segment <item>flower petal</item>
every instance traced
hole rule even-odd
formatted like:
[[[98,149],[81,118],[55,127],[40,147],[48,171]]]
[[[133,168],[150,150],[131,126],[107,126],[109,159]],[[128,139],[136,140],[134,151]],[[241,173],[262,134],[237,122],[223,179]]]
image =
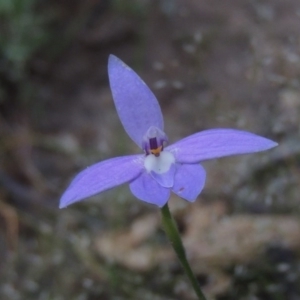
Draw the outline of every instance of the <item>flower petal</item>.
[[[161,151],[160,155],[156,156],[152,154],[146,156],[144,160],[144,165],[146,170],[161,186],[166,187],[172,187],[174,182],[174,178],[176,169],[175,164],[175,159],[173,154],[169,152],[165,151]]]
[[[170,189],[163,187],[156,182],[147,172],[145,172],[135,180],[134,181],[130,183],[130,189],[133,194],[139,199],[148,203],[156,205],[160,207],[164,206],[165,204],[168,200],[170,196]]]
[[[86,198],[94,195],[134,179],[143,171],[143,155],[133,155],[131,156],[126,156],[114,158],[92,165],[84,170],[76,176],[60,199],[60,209]]]
[[[161,173],[157,173],[153,171],[150,172],[151,175],[156,181],[158,183],[162,186],[168,188],[173,187],[174,183],[174,178],[176,169],[175,164],[172,164],[167,172]]]
[[[204,187],[206,175],[205,169],[199,164],[178,164],[177,167],[173,189],[172,189],[174,193],[188,201],[194,202]]]
[[[114,55],[110,55],[109,60],[108,69],[110,85],[117,112],[126,132],[139,147],[142,147],[142,138],[150,127],[153,126],[163,130],[163,116],[158,101],[150,89],[134,71]]]
[[[200,132],[187,137],[165,148],[165,150],[173,153],[177,162],[186,163],[194,163],[210,159],[233,155],[250,153],[262,151],[272,148],[278,145],[277,143],[263,137],[248,132],[231,129],[213,129]]]

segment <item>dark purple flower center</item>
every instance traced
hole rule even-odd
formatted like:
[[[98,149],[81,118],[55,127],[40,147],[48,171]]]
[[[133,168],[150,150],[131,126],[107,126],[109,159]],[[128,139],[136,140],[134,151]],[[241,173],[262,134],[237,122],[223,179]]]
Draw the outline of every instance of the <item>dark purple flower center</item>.
[[[145,151],[146,155],[152,154],[158,157],[163,149],[167,141],[167,137],[165,133],[157,127],[151,126],[146,133],[143,138],[143,148]]]

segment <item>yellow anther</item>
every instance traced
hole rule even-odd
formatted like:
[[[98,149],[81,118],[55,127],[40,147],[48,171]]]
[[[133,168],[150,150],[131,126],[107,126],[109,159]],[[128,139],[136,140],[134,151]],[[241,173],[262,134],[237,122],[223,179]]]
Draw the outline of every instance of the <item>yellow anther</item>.
[[[162,146],[159,147],[155,149],[150,149],[151,154],[156,155],[154,156],[159,156],[159,155],[162,150]]]

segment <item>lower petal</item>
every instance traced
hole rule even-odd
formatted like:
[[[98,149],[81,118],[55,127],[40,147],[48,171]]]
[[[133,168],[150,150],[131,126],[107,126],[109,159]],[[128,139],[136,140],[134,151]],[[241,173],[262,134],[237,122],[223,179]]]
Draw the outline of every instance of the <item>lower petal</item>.
[[[177,164],[177,170],[175,176],[175,180],[173,188],[173,192],[179,196],[190,202],[194,202],[204,187],[206,175],[205,169],[199,164]]]
[[[150,173],[153,178],[162,186],[168,188],[169,188],[173,187],[176,168],[175,164],[172,164],[167,172],[163,173],[160,173],[160,174],[153,171]]]
[[[151,176],[151,175],[146,172],[144,172],[144,173],[132,182],[130,184],[130,189],[133,194],[134,195],[139,199],[148,203],[156,205],[160,207],[164,206],[168,200],[170,196],[170,189],[163,187],[154,180]]]

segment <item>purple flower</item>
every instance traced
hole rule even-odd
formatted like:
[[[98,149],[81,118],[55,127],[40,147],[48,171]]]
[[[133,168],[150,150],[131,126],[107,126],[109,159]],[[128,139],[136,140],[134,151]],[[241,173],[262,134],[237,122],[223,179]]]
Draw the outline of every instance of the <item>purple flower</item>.
[[[95,164],[87,168],[77,175],[63,195],[60,201],[61,208],[119,185],[129,183],[130,190],[138,199],[161,207],[165,205],[169,198],[171,191],[188,201],[193,202],[200,193],[204,186],[206,174],[204,169],[198,162],[210,159],[233,155],[263,151],[274,147],[278,144],[263,137],[247,132],[231,129],[215,129],[199,132],[185,138],[169,146],[166,146],[168,140],[164,130],[163,117],[157,99],[148,87],[135,72],[115,56],[110,55],[108,66],[110,85],[116,109],[125,130],[132,140],[143,150],[143,154],[112,158]]]

